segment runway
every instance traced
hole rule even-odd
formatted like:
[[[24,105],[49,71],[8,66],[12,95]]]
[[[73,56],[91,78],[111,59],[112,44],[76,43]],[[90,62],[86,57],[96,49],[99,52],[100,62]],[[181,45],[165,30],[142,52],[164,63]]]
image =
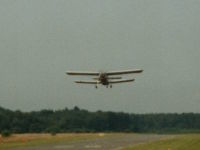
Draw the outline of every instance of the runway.
[[[17,148],[11,150],[96,150],[94,149],[101,150],[119,150],[126,147],[136,144],[144,143],[163,139],[172,137],[169,135],[165,135],[145,134],[118,134],[113,136],[107,137],[101,137],[93,139],[87,139],[71,142],[64,142],[53,144],[44,145],[40,146],[33,146],[31,147]]]

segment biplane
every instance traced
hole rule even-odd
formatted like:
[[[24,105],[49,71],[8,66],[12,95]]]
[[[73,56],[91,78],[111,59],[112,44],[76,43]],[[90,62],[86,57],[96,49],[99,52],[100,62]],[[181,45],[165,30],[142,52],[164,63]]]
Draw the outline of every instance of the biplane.
[[[128,70],[116,71],[100,72],[82,71],[67,71],[66,74],[69,75],[86,76],[93,76],[93,80],[85,81],[87,80],[74,81],[75,83],[84,84],[91,84],[95,85],[95,89],[96,87],[97,89],[99,84],[106,86],[108,89],[108,87],[112,88],[112,84],[123,83],[128,82],[132,82],[136,79],[133,78],[129,79],[122,79],[122,76],[120,75],[132,74],[137,73],[141,73],[144,71],[140,69],[135,69],[137,70]]]

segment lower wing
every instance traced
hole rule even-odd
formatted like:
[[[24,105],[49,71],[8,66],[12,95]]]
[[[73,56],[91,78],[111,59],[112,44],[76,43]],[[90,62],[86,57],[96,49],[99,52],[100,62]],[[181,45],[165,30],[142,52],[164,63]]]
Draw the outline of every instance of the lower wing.
[[[124,80],[121,80],[109,81],[109,84],[121,83],[128,82],[132,82],[136,79],[128,79]]]
[[[86,84],[99,84],[101,82],[97,81],[74,81],[75,83]]]

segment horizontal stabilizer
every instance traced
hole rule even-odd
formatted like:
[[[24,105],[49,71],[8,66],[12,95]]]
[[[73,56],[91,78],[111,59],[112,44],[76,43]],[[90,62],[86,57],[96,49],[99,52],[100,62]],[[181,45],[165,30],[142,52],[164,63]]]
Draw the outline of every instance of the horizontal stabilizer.
[[[122,77],[108,77],[108,80],[117,79],[122,79]]]
[[[132,82],[136,79],[124,79],[126,80],[121,80],[109,81],[109,84],[121,83],[128,82]]]
[[[118,79],[122,79],[122,77],[107,77],[108,80]],[[92,79],[96,80],[100,80],[99,79],[98,77],[96,77]]]
[[[99,81],[74,81],[75,83],[86,84],[99,84]]]

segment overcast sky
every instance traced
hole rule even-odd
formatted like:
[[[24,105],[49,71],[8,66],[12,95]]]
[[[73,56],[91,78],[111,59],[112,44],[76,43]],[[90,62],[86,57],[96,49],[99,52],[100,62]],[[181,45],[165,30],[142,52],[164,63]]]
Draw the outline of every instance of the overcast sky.
[[[19,109],[24,111],[28,111],[46,109],[62,109],[66,107],[71,108],[75,106],[92,111],[100,110],[111,111],[121,111],[134,113],[169,112],[200,112],[200,0],[147,0],[61,0],[57,1],[53,0],[9,0],[0,0],[0,106],[14,110]],[[72,82],[77,79],[88,79],[90,78],[72,77],[65,74],[67,70],[99,71],[120,70],[125,69],[144,69],[143,74],[131,75],[125,77],[130,78],[135,77],[135,82],[115,85],[110,90],[104,87],[100,87],[96,90],[93,85],[78,85]]]

